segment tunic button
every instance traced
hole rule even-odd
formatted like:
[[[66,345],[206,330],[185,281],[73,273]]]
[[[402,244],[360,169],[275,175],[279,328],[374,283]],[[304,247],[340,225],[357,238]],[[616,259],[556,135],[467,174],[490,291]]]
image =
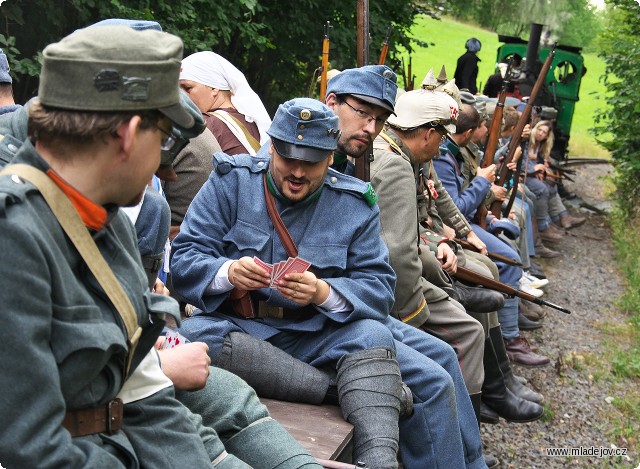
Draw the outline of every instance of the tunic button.
[[[302,135],[298,135],[298,140],[302,140],[303,138],[303,136]]]
[[[330,181],[332,184],[336,184],[337,183],[337,179],[336,177],[332,177],[331,176]]]
[[[20,178],[20,177],[14,174],[14,175],[11,176],[12,181],[17,184],[23,184],[23,182]]]
[[[14,153],[19,149],[13,144],[8,144],[7,147],[10,152]]]
[[[261,161],[257,163],[257,166],[261,168],[262,167],[263,167],[265,163],[262,161]]]

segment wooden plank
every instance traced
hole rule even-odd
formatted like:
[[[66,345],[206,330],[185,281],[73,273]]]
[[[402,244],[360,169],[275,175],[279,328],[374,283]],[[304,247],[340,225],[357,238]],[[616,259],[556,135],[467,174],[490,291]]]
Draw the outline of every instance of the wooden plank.
[[[353,426],[344,420],[339,407],[330,405],[317,405],[286,402],[261,398],[261,402],[267,406],[272,417],[285,427],[303,447],[307,449],[314,457],[322,459],[336,460],[351,441],[353,430]]]

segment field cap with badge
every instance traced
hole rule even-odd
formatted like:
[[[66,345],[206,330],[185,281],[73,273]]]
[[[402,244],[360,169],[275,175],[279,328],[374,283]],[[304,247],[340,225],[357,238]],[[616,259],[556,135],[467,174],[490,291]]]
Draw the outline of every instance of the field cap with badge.
[[[125,26],[101,26],[82,29],[47,47],[43,52],[43,63],[38,96],[43,106],[60,109],[82,111],[130,112],[156,109],[178,126],[189,129],[196,124],[192,113],[181,102],[178,79],[182,54],[182,41],[176,36],[154,30],[137,31]]]
[[[362,67],[344,70],[333,78],[328,82],[327,95],[333,93],[337,95],[350,95],[362,101],[370,104],[379,106],[392,113],[394,112],[394,107],[397,90],[397,77],[393,70],[387,66],[383,65],[368,65]]]
[[[433,127],[441,126],[450,134],[455,133],[457,116],[459,111],[456,101],[449,95],[443,92],[434,91],[423,89],[417,89],[408,92],[400,96],[396,104],[396,116],[390,116],[387,122],[392,127],[404,130],[411,130],[428,124]]]
[[[322,161],[329,157],[337,147],[338,139],[340,135],[338,117],[325,105],[315,99],[307,98],[295,98],[280,105],[267,132],[276,151],[283,157],[302,160],[314,163]]]

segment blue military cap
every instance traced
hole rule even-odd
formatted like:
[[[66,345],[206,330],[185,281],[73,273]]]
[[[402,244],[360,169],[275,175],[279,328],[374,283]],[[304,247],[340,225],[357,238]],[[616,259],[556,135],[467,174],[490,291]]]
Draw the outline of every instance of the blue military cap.
[[[313,162],[319,162],[324,160],[337,148],[337,144],[340,133],[338,118],[331,109],[314,99],[306,98],[295,98],[280,105],[267,132],[278,154],[287,158],[293,158]]]
[[[7,58],[3,50],[0,48],[0,83],[7,83],[12,84],[12,79],[9,73],[10,69]]]
[[[159,31],[162,31],[162,27],[159,23],[155,21],[142,20],[128,19],[114,18],[110,18],[98,22],[91,25],[92,26],[126,26],[131,28],[135,30],[141,31],[151,29]]]
[[[379,106],[393,113],[397,89],[397,77],[391,68],[384,65],[369,65],[358,68],[348,69],[343,71],[331,79],[328,83],[327,95],[331,93],[338,95],[348,94],[368,103]]]

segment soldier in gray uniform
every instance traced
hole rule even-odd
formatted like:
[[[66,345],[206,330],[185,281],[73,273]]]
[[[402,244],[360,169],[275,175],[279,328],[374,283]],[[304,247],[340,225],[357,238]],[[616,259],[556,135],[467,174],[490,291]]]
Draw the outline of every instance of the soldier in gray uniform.
[[[0,434],[0,460],[5,467],[207,467],[212,461],[184,408],[173,396],[172,384],[162,373],[155,353],[149,352],[168,314],[177,314],[177,305],[170,298],[149,293],[132,225],[117,207],[137,203],[160,160],[160,148],[171,145],[166,136],[174,122],[186,128],[195,125],[192,116],[180,104],[178,81],[182,44],[178,37],[155,31],[137,32],[125,27],[83,29],[44,49],[38,101],[29,108],[30,140],[25,141],[13,160],[37,175],[17,176],[14,165],[0,180],[2,247],[3,256],[0,297],[4,310],[0,351],[3,357],[2,382],[6,384],[0,404],[5,424],[12,429]],[[38,190],[30,181],[36,176],[46,182],[92,236],[94,245],[113,273],[133,313],[122,318],[68,237]],[[143,369],[147,378],[136,381],[130,379]],[[125,379],[129,385],[123,392]]]

